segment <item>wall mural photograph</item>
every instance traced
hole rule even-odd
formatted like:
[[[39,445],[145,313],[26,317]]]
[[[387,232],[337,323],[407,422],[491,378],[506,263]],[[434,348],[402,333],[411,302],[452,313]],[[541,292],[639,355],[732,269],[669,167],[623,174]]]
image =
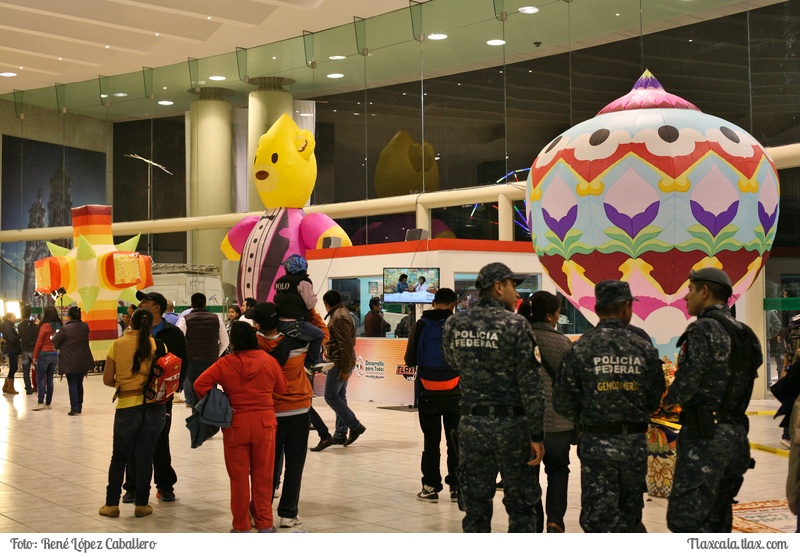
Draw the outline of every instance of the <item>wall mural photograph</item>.
[[[71,226],[71,209],[82,205],[105,203],[106,153],[75,148],[2,135],[2,189],[0,217],[3,229],[20,229],[65,226]],[[0,298],[11,300],[19,299],[23,304],[42,305],[33,295],[35,287],[34,262],[51,254],[42,240],[4,244],[0,253]],[[72,240],[62,239],[53,242],[64,247],[71,248]]]

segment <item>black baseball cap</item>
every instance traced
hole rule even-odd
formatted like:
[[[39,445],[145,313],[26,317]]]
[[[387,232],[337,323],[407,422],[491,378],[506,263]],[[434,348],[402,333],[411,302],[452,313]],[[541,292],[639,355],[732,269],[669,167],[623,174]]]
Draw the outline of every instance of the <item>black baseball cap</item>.
[[[139,301],[143,301],[147,300],[152,301],[156,304],[161,307],[161,315],[166,311],[168,303],[165,297],[161,293],[157,292],[149,292],[137,291],[136,297]]]

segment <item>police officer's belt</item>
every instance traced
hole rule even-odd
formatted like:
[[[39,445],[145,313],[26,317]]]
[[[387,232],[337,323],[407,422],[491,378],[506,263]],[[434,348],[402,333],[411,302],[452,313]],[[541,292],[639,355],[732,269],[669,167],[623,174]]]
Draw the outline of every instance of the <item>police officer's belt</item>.
[[[471,408],[461,408],[461,416],[501,417],[524,416],[525,412],[524,408],[519,406],[499,405],[497,406],[474,406]]]
[[[643,433],[647,431],[648,425],[647,423],[640,422],[636,423],[608,424],[601,424],[581,425],[582,432],[588,433],[611,434],[626,434]]]

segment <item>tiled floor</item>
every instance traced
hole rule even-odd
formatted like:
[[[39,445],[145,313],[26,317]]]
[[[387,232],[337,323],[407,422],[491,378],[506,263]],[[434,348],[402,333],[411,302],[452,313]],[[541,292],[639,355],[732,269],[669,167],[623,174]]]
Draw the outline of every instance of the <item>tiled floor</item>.
[[[103,504],[111,442],[114,409],[109,388],[103,386],[100,375],[87,377],[86,398],[83,415],[70,418],[66,382],[57,381],[52,411],[31,412],[36,396],[4,395],[0,401],[0,533],[70,532],[89,533],[227,532],[231,526],[228,477],[224,466],[221,435],[197,449],[190,449],[188,432],[182,424],[190,411],[183,405],[176,405],[171,436],[173,463],[179,478],[176,502],[164,503],[151,498],[156,515],[139,519],[133,517],[133,506],[123,505],[120,519],[99,517],[97,510]],[[352,447],[334,446],[322,452],[308,454],[300,504],[301,526],[279,531],[340,532],[460,532],[462,514],[455,504],[445,499],[435,504],[417,501],[414,496],[420,490],[419,465],[422,440],[415,412],[380,409],[383,404],[356,402],[350,404],[368,430]],[[754,450],[757,466],[746,477],[739,498],[741,502],[783,499],[787,460],[784,456]],[[779,449],[780,430],[770,416],[753,416],[751,441]],[[578,522],[580,499],[580,473],[577,456],[573,452],[569,510],[566,517],[567,532],[581,532]],[[643,520],[649,532],[666,532],[666,499],[647,498]],[[492,530],[501,532],[507,530],[507,518],[498,491]],[[315,398],[314,405],[330,426],[334,415],[320,398]],[[775,401],[756,401],[750,410],[776,410]],[[311,431],[309,443],[315,445],[318,437]]]

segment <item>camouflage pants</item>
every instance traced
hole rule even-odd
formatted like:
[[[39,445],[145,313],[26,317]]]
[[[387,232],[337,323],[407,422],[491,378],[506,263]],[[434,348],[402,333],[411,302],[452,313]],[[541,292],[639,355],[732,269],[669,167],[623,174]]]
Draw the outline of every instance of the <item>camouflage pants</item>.
[[[668,505],[667,524],[671,532],[688,533],[711,533],[732,532],[732,503],[741,486],[744,474],[748,468],[750,460],[750,449],[746,433],[742,425],[722,424],[717,427],[713,439],[691,439],[679,434],[676,450],[676,465],[673,486]]]
[[[527,465],[530,455],[530,438],[527,420],[523,417],[494,418],[490,417],[462,416],[458,429],[459,451],[459,479],[462,501],[466,514],[462,522],[463,532],[490,532],[498,470],[502,476],[504,486],[503,502],[509,517],[508,532],[534,532],[536,519],[535,505],[541,498],[541,488],[533,473],[533,468]]]
[[[644,433],[621,435],[583,433],[578,448],[578,454],[581,461],[581,508],[580,523],[586,533],[606,532],[634,532],[641,521],[643,502],[643,493],[646,489],[647,459],[646,437]]]

